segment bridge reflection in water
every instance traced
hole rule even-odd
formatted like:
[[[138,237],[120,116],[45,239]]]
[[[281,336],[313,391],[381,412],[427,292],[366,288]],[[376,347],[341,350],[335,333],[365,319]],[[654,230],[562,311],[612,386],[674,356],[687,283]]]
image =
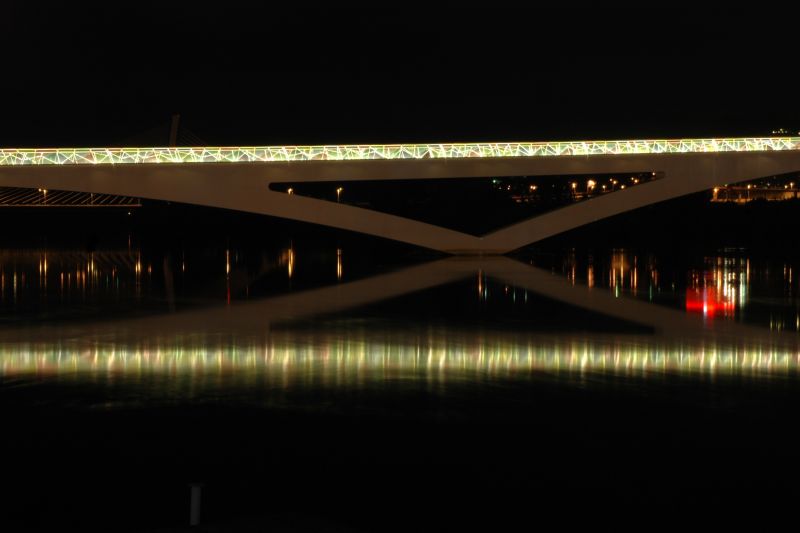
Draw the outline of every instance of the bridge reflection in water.
[[[154,374],[187,378],[199,382],[218,379],[233,383],[254,381],[284,386],[309,384],[327,386],[349,386],[390,379],[415,378],[444,384],[449,380],[496,378],[523,378],[539,373],[578,375],[586,373],[605,373],[636,377],[655,377],[674,374],[765,377],[775,375],[797,375],[800,357],[796,350],[754,344],[737,346],[709,343],[659,343],[647,338],[611,339],[560,339],[550,336],[533,336],[522,339],[496,334],[472,334],[439,331],[432,333],[431,338],[403,344],[397,339],[382,340],[374,334],[315,335],[309,338],[292,332],[272,332],[263,341],[238,344],[235,339],[224,342],[214,338],[162,339],[130,346],[78,347],[63,343],[37,343],[0,346],[0,371],[4,377],[24,375],[84,377],[88,374],[146,378]]]
[[[752,376],[792,375],[798,372],[800,337],[794,332],[776,331],[731,321],[709,321],[700,316],[616,293],[613,289],[595,288],[509,258],[448,258],[348,283],[230,305],[124,320],[0,330],[0,377],[27,375],[99,376],[141,378],[156,375],[176,377],[175,384],[213,382],[329,386],[367,385],[371,382],[408,378],[443,384],[451,380],[497,378],[522,379],[540,374],[562,374],[569,376],[597,373],[642,377],[678,374]],[[512,331],[466,328],[463,324],[439,325],[412,322],[351,321],[339,312],[473,277],[476,273],[578,308],[599,313],[639,326],[630,333],[534,332],[518,327]]]

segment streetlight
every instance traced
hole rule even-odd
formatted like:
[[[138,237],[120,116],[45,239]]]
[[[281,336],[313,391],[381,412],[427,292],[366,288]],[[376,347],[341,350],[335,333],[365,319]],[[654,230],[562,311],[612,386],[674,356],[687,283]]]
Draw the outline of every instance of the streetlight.
[[[340,197],[343,190],[343,187],[339,187],[336,189],[337,199],[337,203],[340,202]]]
[[[591,179],[587,181],[587,189],[586,193],[588,197],[590,191],[595,187],[596,183],[594,180]]]

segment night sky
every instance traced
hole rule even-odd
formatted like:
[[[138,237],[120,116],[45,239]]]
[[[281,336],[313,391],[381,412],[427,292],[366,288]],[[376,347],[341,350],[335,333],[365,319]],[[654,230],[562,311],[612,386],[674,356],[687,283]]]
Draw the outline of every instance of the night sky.
[[[0,147],[133,145],[152,138],[151,144],[166,144],[170,115],[180,112],[184,128],[206,143],[227,145],[425,141],[535,140],[743,135],[763,135],[778,127],[800,130],[799,66],[800,42],[796,19],[791,13],[681,10],[552,10],[488,7],[480,10],[458,2],[434,8],[399,4],[394,9],[336,8],[255,9],[226,2],[214,6],[179,9],[139,1],[127,9],[38,8],[12,0],[0,12],[0,44],[2,52]]]

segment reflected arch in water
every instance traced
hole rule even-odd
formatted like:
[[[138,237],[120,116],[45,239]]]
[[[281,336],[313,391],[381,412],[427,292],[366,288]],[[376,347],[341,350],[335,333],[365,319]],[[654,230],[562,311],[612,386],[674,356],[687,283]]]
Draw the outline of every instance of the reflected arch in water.
[[[157,317],[82,325],[8,330],[0,333],[0,372],[4,375],[119,375],[216,376],[224,380],[265,380],[279,384],[310,382],[344,385],[411,376],[438,382],[465,375],[474,379],[529,376],[536,373],[564,373],[571,375],[596,372],[640,376],[665,373],[751,375],[795,374],[798,366],[798,338],[795,334],[776,332],[726,321],[709,322],[698,316],[578,284],[547,271],[506,258],[450,258],[362,280],[225,307],[168,314]],[[325,332],[292,327],[296,320],[319,317],[472,276],[477,272],[575,306],[652,327],[654,335],[591,335],[578,332],[555,335],[464,330],[453,326],[429,331],[423,323],[404,327],[348,328]]]

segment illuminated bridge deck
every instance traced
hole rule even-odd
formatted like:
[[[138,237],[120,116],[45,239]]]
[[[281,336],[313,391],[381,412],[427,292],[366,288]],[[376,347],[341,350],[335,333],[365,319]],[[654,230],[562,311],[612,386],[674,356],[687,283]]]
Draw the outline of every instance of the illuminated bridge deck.
[[[0,166],[43,165],[150,164],[174,163],[273,162],[293,162],[319,160],[336,161],[490,158],[516,158],[605,155],[771,151],[786,150],[800,150],[800,137],[766,137],[762,138],[734,138],[543,142],[503,143],[466,143],[354,145],[289,146],[234,147],[68,148],[33,149],[0,149]]]
[[[64,191],[48,191],[40,189],[20,188],[0,188],[0,208],[54,207],[85,208],[100,208],[121,207],[126,208],[141,207],[141,199],[129,197],[105,194],[98,194]]]

